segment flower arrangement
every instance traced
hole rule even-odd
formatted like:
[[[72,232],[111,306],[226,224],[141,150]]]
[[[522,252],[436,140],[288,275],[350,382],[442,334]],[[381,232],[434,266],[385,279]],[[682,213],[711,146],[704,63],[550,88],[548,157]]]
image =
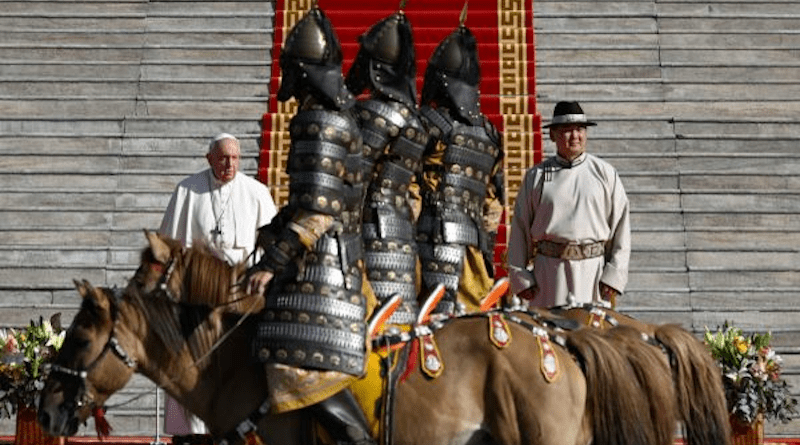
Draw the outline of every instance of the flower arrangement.
[[[60,325],[60,314],[56,314],[49,320],[43,320],[41,316],[38,323],[33,321],[25,328],[20,330],[10,329],[0,329],[0,418],[10,417],[15,414],[18,407],[23,406],[35,407],[38,402],[38,396],[44,385],[43,365],[53,359],[63,343],[65,334]]]
[[[770,345],[771,333],[754,333],[747,336],[739,329],[726,322],[713,334],[707,327],[704,337],[705,342],[709,348],[713,357],[718,361],[722,370],[727,402],[730,413],[744,424],[752,424],[760,413],[767,419],[771,421],[790,422],[797,413],[797,400],[791,397],[788,384],[781,377],[782,359]]]

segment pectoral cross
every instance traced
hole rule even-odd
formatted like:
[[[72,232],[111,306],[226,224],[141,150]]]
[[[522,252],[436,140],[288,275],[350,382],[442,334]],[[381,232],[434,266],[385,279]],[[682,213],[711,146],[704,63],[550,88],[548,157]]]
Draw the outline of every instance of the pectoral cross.
[[[216,236],[221,236],[222,234],[222,232],[219,226],[219,224],[217,224],[214,229],[213,228],[210,232],[211,235]]]

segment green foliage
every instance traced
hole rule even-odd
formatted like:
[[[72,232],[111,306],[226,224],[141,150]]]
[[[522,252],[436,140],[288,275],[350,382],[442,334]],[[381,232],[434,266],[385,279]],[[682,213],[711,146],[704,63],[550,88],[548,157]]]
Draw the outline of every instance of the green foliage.
[[[726,323],[713,334],[707,327],[703,338],[712,355],[718,362],[722,371],[726,395],[729,411],[745,423],[752,423],[760,412],[771,421],[789,422],[798,414],[797,401],[791,395],[788,384],[781,378],[782,360],[770,345],[771,333],[754,333],[746,336],[742,330]]]

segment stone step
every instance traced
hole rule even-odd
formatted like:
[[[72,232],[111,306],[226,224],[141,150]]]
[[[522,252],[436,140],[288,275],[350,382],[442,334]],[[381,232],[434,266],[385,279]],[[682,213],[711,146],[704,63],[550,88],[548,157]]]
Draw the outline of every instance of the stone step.
[[[24,100],[13,97],[0,97],[0,106],[4,107],[4,112],[10,117],[16,116],[21,119],[35,117],[50,118],[79,115],[89,119],[113,116],[158,116],[168,118],[185,118],[186,116],[228,119],[233,116],[248,117],[255,120],[259,119],[266,107],[266,98],[257,96],[235,97],[216,95],[189,97],[142,96],[134,98],[128,97],[117,97],[99,98],[94,96],[52,97],[35,97]],[[63,137],[79,137],[84,135],[72,132],[56,135]],[[28,133],[29,137],[49,137],[54,135]]]
[[[171,142],[180,141],[184,143],[189,142],[193,145],[204,136],[208,138],[223,130],[238,135],[242,135],[242,139],[249,140],[247,135],[260,135],[260,123],[257,116],[241,117],[192,118],[188,117],[180,119],[127,116],[123,119],[87,119],[22,119],[0,119],[0,136],[27,133],[33,135],[51,133],[56,134],[69,132],[77,127],[81,129],[82,136],[124,134],[146,139],[129,143],[115,154],[137,154],[136,146],[143,154],[154,154],[157,146],[150,144],[142,148],[143,143],[151,142],[156,135],[172,133]],[[50,154],[57,153],[79,154],[72,150],[55,148],[55,151],[49,149]],[[47,154],[48,148],[40,146],[27,152],[34,154],[39,153]],[[179,149],[170,143],[170,147],[162,146],[163,154],[170,154],[169,148]],[[172,155],[180,156],[186,151],[185,147],[177,151],[171,151]],[[82,150],[87,154],[93,151]],[[206,146],[202,142],[197,146]],[[0,143],[1,151],[4,143]]]
[[[180,79],[190,73],[195,77],[201,79],[259,79],[266,82],[270,75],[268,63],[256,61],[208,60],[200,64],[175,61],[170,62],[154,61],[136,62],[72,61],[58,62],[54,61],[30,62],[16,61],[0,61],[0,67],[4,76],[11,78],[26,78],[32,80],[43,79],[68,81],[74,79],[98,78],[103,79],[114,78],[147,79],[145,80],[172,78]]]

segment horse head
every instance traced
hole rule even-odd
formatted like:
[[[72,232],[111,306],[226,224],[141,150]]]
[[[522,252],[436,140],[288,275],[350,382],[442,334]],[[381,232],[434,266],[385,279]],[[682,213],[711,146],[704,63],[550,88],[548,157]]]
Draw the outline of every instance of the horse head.
[[[78,291],[83,298],[81,306],[66,334],[64,343],[56,359],[53,363],[41,394],[38,413],[40,424],[47,433],[55,436],[72,435],[76,434],[80,425],[114,393],[126,384],[136,369],[136,357],[128,353],[137,349],[133,347],[129,329],[121,329],[120,314],[120,295],[114,290],[106,288],[95,288],[86,280],[75,283]]]
[[[142,250],[140,266],[126,289],[140,295],[165,295],[172,301],[213,307],[224,306],[231,312],[258,312],[263,306],[263,297],[243,294],[238,283],[243,279],[247,266],[245,262],[232,266],[219,257],[204,243],[198,242],[188,248],[184,248],[181,242],[166,236],[145,230],[148,246]]]

